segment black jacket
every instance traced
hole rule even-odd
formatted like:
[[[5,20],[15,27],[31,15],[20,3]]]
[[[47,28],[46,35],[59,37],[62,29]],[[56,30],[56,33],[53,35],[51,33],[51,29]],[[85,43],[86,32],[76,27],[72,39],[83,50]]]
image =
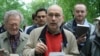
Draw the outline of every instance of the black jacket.
[[[90,37],[86,43],[86,44],[80,52],[80,56],[100,56],[100,37],[98,37],[97,35],[95,36]]]

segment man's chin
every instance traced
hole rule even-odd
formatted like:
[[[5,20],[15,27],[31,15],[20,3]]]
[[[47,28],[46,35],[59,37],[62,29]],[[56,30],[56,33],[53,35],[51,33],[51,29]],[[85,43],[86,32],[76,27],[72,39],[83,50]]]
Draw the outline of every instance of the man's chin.
[[[81,17],[77,18],[80,20],[83,20],[83,18]]]
[[[17,35],[19,33],[15,32],[13,32],[9,34],[13,35]]]
[[[50,27],[52,30],[56,30],[58,28],[56,26],[52,26]]]

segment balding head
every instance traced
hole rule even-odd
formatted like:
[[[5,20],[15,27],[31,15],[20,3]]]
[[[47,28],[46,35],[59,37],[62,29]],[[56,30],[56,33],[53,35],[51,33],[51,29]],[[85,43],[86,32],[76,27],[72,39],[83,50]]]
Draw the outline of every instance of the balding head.
[[[87,10],[87,9],[85,4],[76,4],[74,7],[74,9],[82,9]]]
[[[62,8],[58,5],[55,4],[55,5],[50,6],[47,11],[48,13],[48,11],[53,9],[54,10],[59,10],[63,15],[63,11]]]
[[[85,4],[76,4],[74,7],[74,12],[73,12],[75,20],[76,18],[77,23],[80,23],[81,24],[85,18],[87,14],[87,10]]]
[[[63,12],[61,7],[57,5],[53,5],[49,7],[47,11],[47,23],[48,27],[50,30],[51,31],[54,33],[57,31],[58,31],[58,30],[60,27],[63,21],[64,21],[63,16]]]

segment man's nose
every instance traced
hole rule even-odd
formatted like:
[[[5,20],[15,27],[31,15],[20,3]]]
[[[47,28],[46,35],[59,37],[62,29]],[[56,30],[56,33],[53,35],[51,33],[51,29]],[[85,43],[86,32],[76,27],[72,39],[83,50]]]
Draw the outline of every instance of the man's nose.
[[[40,17],[41,21],[43,18],[44,17]]]
[[[83,12],[79,12],[79,15],[83,14],[81,13]]]
[[[13,25],[14,30],[16,28],[18,27],[15,25]]]
[[[53,15],[52,20],[55,20],[57,18],[54,16]]]

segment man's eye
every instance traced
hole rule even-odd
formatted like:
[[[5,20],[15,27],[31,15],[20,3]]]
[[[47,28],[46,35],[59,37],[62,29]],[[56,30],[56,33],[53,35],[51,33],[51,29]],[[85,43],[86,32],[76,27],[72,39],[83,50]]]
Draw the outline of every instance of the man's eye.
[[[54,14],[49,14],[50,17],[54,16],[52,15]]]
[[[84,11],[81,11],[81,13],[84,13]]]
[[[60,17],[60,15],[55,15],[55,17]]]
[[[45,16],[42,16],[42,18],[45,18]]]
[[[56,16],[54,17],[60,17],[60,15],[58,14],[49,14],[50,17]]]
[[[79,13],[79,11],[75,11],[78,13]]]

